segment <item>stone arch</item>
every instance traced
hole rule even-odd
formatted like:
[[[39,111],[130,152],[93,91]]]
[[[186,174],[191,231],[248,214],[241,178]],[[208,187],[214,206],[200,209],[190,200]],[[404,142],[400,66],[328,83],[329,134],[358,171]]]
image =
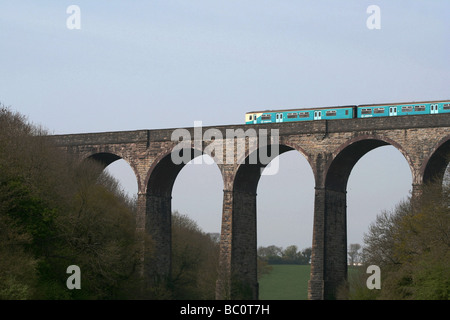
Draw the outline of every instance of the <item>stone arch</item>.
[[[440,140],[433,148],[431,153],[425,160],[422,165],[420,172],[424,183],[430,183],[435,181],[439,181],[442,183],[446,169],[450,161],[450,136],[446,136],[446,137]]]
[[[105,168],[112,163],[120,159],[122,159],[122,157],[116,154],[108,152],[97,152],[99,153],[94,153],[85,158],[85,159],[90,160],[92,160],[100,164]]]
[[[361,135],[344,143],[331,155],[324,167],[323,185],[316,186],[314,227],[313,250],[311,273],[311,279],[309,285],[310,298],[331,299],[336,297],[336,291],[347,278],[347,185],[350,174],[356,163],[367,153],[376,148],[387,145],[392,145],[403,154],[409,166],[414,180],[413,165],[409,155],[399,143],[389,138],[375,135]]]
[[[325,176],[324,181],[324,187],[329,190],[344,192],[346,191],[348,179],[353,168],[362,157],[369,152],[374,149],[382,146],[391,145],[401,152],[405,158],[410,168],[414,181],[414,169],[412,161],[409,155],[399,143],[389,138],[375,135],[363,135],[350,140],[343,144],[334,152],[332,157],[326,165],[324,172]]]
[[[271,161],[280,155],[288,151],[296,150],[306,158],[311,166],[311,162],[305,151],[297,146],[283,143],[277,145],[279,153],[272,153],[274,145],[269,145],[266,155],[271,155],[261,162],[260,148],[246,153],[245,159],[235,168],[233,176],[232,190],[227,191],[224,201],[224,221],[231,221],[231,226],[228,226],[231,231],[231,235],[226,236],[222,235],[223,242],[221,251],[225,252],[229,255],[230,275],[233,284],[231,296],[232,299],[258,299],[257,262],[257,254],[256,193],[257,187],[263,170]],[[250,159],[253,155],[256,160],[256,163]],[[227,260],[226,257],[220,257],[222,261]],[[235,288],[239,288],[242,291],[237,292]],[[222,227],[222,233],[224,233],[224,227]],[[227,247],[231,244],[231,248]]]
[[[172,190],[173,184],[178,174],[189,161],[203,155],[207,155],[211,157],[216,165],[220,168],[220,160],[215,155],[211,155],[193,147],[188,147],[180,149],[180,153],[188,152],[190,153],[189,160],[178,164],[173,163],[171,156],[173,149],[167,150],[156,157],[153,161],[146,175],[144,182],[144,193],[152,192],[159,193],[163,192],[166,194]],[[152,186],[153,190],[150,190],[150,186]]]
[[[133,162],[128,160],[127,158],[117,154],[118,153],[110,152],[95,152],[88,155],[81,160],[84,161],[92,161],[95,163],[99,164],[103,171],[106,167],[107,167],[114,162],[122,159],[123,160],[127,163],[132,170],[136,179],[138,189],[140,188],[140,184],[141,180],[137,168]]]
[[[201,150],[190,147],[180,149],[181,154],[185,155],[187,153],[189,161],[179,163],[175,163],[172,158],[172,149],[161,153],[153,162],[148,171],[145,181],[145,194],[141,194],[140,197],[145,197],[145,231],[151,235],[154,242],[156,251],[153,259],[147,259],[145,269],[152,279],[159,279],[169,277],[171,272],[172,236],[171,227],[172,203],[172,192],[175,181],[178,175],[185,165],[191,160],[204,154]]]
[[[252,194],[256,194],[257,187],[262,171],[270,163],[262,163],[259,156],[257,156],[253,159],[257,159],[257,163],[251,163],[250,158],[254,155],[260,153],[260,147],[252,152],[246,151],[245,158],[239,160],[239,164],[235,169],[234,173],[233,190]],[[300,153],[308,161],[315,176],[316,176],[316,171],[311,159],[303,148],[293,144],[285,142],[278,144],[278,154],[272,154],[273,145],[268,145],[268,149],[267,154],[270,154],[269,161],[270,162],[283,153],[294,150]]]

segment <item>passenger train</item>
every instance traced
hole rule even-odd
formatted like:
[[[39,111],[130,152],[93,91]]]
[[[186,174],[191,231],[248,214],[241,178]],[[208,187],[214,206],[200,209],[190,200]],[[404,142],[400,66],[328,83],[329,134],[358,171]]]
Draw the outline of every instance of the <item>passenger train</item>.
[[[330,107],[309,108],[301,109],[277,110],[254,111],[246,113],[245,124],[275,123],[301,121],[327,120],[342,119],[364,118],[373,117],[385,117],[415,115],[432,114],[450,113],[450,100],[432,101],[401,103],[381,104],[359,105],[354,105]]]

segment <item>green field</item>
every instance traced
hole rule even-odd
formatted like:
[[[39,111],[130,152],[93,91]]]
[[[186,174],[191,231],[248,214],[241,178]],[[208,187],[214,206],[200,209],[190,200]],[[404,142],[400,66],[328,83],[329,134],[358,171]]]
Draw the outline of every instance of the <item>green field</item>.
[[[264,300],[307,300],[308,282],[310,278],[310,265],[272,265],[273,270],[269,274],[263,275],[259,281],[259,299]]]

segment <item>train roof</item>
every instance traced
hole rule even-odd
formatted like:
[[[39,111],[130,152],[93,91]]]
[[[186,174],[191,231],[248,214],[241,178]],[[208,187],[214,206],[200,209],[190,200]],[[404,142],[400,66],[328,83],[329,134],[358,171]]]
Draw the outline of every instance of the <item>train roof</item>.
[[[246,114],[251,113],[256,113],[275,112],[286,112],[293,111],[291,112],[298,111],[306,111],[315,110],[332,109],[351,108],[356,107],[356,105],[348,105],[346,106],[339,106],[319,107],[300,108],[290,109],[280,109],[268,110],[252,111],[246,112]]]
[[[357,106],[359,107],[363,107],[368,106],[366,107],[375,106],[386,106],[399,105],[414,104],[433,103],[450,102],[450,99],[445,99],[443,100],[422,101],[415,101],[403,102],[389,103],[371,104],[363,104]]]
[[[331,109],[336,109],[356,107],[363,107],[382,106],[403,105],[408,104],[412,104],[433,103],[446,102],[450,102],[450,99],[446,99],[442,100],[422,101],[416,101],[388,103],[370,104],[351,105],[339,106],[317,107],[300,108],[290,109],[278,109],[266,110],[252,111],[246,112],[246,114],[253,113],[262,113],[273,112],[306,111],[316,110]]]

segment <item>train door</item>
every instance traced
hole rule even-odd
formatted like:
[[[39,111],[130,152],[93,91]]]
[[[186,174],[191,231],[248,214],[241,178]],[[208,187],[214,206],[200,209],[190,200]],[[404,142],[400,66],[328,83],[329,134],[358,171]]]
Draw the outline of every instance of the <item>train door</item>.
[[[397,107],[390,107],[389,110],[389,116],[397,116]]]
[[[283,122],[283,114],[281,113],[277,113],[276,116],[276,122]]]
[[[257,117],[255,113],[253,116],[254,121],[253,119],[253,123],[255,124],[257,123]]]
[[[431,104],[430,109],[430,113],[433,114],[437,114],[438,112],[438,105],[436,104]]]
[[[314,111],[314,120],[321,120],[321,111]]]

